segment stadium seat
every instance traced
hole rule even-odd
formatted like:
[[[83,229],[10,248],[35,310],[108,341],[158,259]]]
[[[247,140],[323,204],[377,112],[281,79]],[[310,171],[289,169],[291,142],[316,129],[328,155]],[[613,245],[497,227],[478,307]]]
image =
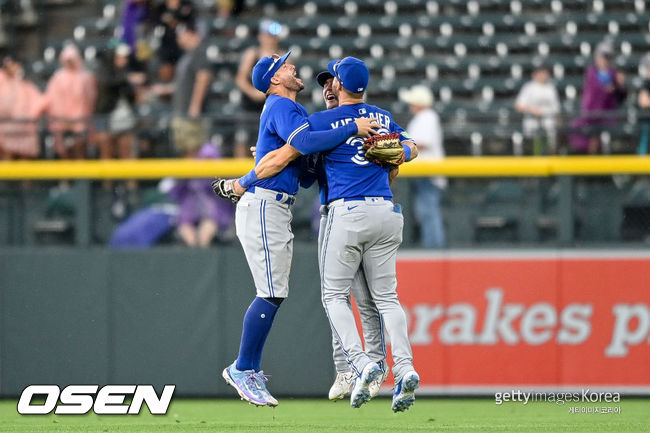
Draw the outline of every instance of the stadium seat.
[[[351,55],[365,59],[372,73],[367,97],[395,110],[398,122],[408,121],[408,111],[398,98],[398,90],[417,84],[429,85],[437,95],[436,106],[444,123],[446,141],[454,152],[471,153],[472,133],[481,135],[481,153],[512,153],[513,134],[520,128],[520,120],[513,112],[513,101],[522,85],[530,78],[534,58],[551,63],[553,78],[561,95],[563,109],[572,111],[579,108],[584,70],[591,62],[594,49],[607,35],[617,49],[615,64],[627,74],[630,90],[639,88],[638,64],[650,45],[650,11],[644,0],[387,0],[309,0],[302,4],[295,2],[257,2],[248,0],[246,13],[224,19],[208,12],[210,27],[208,58],[218,80],[211,86],[208,105],[224,115],[237,113],[237,95],[231,91],[242,50],[256,43],[257,26],[265,11],[279,11],[276,18],[289,29],[281,38],[282,48],[294,51],[294,60],[306,85],[304,100],[309,108],[320,108],[319,87],[310,76],[326,67],[328,59]],[[92,60],[119,28],[122,0],[106,0],[99,2],[97,16],[77,20],[75,30],[68,36],[78,43],[87,60]],[[57,67],[57,58],[64,40],[46,41],[42,58],[30,64],[38,82],[42,84]],[[629,128],[622,127],[611,130],[611,147],[615,153],[623,139],[632,137]],[[214,0],[196,0],[200,11],[215,11]]]
[[[622,209],[623,215],[620,230],[622,239],[630,241],[650,239],[650,228],[647,223],[650,219],[650,183],[646,180],[641,180],[636,182],[628,193],[624,201]]]
[[[480,214],[474,219],[474,236],[476,242],[516,242],[520,237],[519,231],[521,215],[524,207],[524,191],[520,183],[515,181],[496,181],[489,185],[479,207]]]

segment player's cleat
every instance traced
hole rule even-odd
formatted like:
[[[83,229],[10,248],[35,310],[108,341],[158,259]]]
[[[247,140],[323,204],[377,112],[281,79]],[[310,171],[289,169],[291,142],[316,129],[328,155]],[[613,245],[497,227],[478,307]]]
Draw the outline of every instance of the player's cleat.
[[[413,405],[415,398],[415,390],[419,387],[420,379],[419,375],[415,371],[411,371],[406,373],[400,382],[395,386],[392,404],[392,410],[395,412],[402,412],[408,410]]]
[[[354,372],[351,371],[343,373],[338,373],[334,382],[329,391],[328,399],[332,401],[336,401],[344,398],[351,390],[354,382],[355,376]]]
[[[370,383],[369,387],[370,397],[372,398],[376,397],[379,393],[381,385],[386,381],[389,373],[389,371],[385,371],[376,379]]]
[[[255,373],[256,379],[257,379],[261,395],[263,396],[266,401],[266,405],[273,407],[278,406],[279,402],[270,393],[266,387],[266,383],[268,380],[268,376],[264,375],[263,371],[258,371],[260,372]]]
[[[382,373],[380,367],[374,362],[370,362],[363,370],[360,376],[356,378],[351,392],[350,403],[353,408],[358,408],[371,399],[369,388],[370,383],[378,378]]]
[[[261,391],[259,380],[254,370],[249,370],[241,371],[236,369],[236,361],[234,362],[223,370],[222,375],[226,382],[230,385],[235,388],[241,398],[252,404],[260,406],[269,404],[268,403]]]

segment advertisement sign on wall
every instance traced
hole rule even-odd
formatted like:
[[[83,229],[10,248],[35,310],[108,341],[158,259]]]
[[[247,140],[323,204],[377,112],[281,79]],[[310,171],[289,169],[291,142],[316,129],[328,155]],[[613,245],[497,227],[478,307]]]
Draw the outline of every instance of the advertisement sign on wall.
[[[403,253],[398,258],[398,294],[408,316],[410,336],[416,367],[422,378],[423,389],[435,392],[479,392],[510,385],[544,388],[592,386],[605,388],[614,386],[631,391],[650,390],[650,255],[557,252],[543,253],[503,253],[488,252],[473,254],[454,253],[440,254]]]

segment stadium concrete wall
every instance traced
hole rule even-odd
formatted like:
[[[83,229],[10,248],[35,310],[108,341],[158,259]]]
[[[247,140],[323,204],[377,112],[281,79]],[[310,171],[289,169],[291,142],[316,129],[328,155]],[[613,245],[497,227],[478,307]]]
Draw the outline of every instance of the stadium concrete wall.
[[[176,396],[234,395],[221,378],[221,370],[237,357],[243,314],[254,296],[253,282],[240,247],[220,246],[206,251],[181,248],[158,249],[143,251],[112,251],[105,249],[0,249],[1,327],[0,364],[0,396],[15,397],[29,384],[156,384],[177,384]],[[320,299],[318,269],[315,246],[311,244],[296,244],[295,249],[290,298],[283,305],[268,340],[263,363],[266,372],[272,375],[272,390],[279,395],[326,395],[334,374],[331,358],[331,337]]]
[[[397,266],[400,297],[407,313],[416,366],[422,377],[422,392],[432,394],[486,394],[514,386],[536,390],[594,388],[647,395],[650,390],[650,272],[650,254],[646,251],[552,251],[490,251],[400,252]],[[220,377],[221,370],[236,358],[243,315],[254,294],[253,282],[239,246],[221,246],[206,251],[170,247],[143,251],[113,251],[105,249],[0,249],[0,396],[15,397],[29,384],[173,384],[177,385],[176,396],[235,396]],[[318,269],[314,244],[296,243],[289,297],[280,310],[267,344],[263,362],[264,371],[272,376],[270,388],[277,395],[325,397],[334,376],[329,327],[320,302]]]

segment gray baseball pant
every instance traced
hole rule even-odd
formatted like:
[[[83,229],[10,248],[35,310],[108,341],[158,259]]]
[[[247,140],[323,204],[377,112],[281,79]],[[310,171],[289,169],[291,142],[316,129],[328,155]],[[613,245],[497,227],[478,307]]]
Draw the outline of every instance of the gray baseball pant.
[[[366,351],[371,360],[379,364],[383,371],[385,371],[386,345],[384,335],[384,328],[381,316],[370,294],[362,267],[360,267],[354,277],[351,288],[362,323],[362,329],[365,346]],[[343,373],[351,371],[350,365],[348,363],[340,344],[333,333],[332,337],[333,359],[337,373]],[[321,263],[323,240],[326,229],[328,209],[327,206],[320,206],[321,217],[318,238],[319,269],[321,272],[321,282],[322,280],[322,261]],[[350,297],[348,297],[348,304],[350,304]]]
[[[292,214],[290,208],[295,198],[287,194],[256,187],[254,192],[246,192],[237,204],[235,221],[236,225],[236,233],[242,246],[255,283],[257,297],[266,298],[272,297],[281,298],[287,298],[289,291],[289,278],[293,249],[293,235],[291,227]]]
[[[394,379],[397,384],[407,372],[413,369],[412,353],[408,337],[406,317],[397,297],[396,260],[397,250],[402,241],[403,217],[397,205],[380,197],[366,197],[365,200],[345,201],[341,199],[330,203],[328,218],[321,255],[323,282],[322,300],[334,335],[339,342],[353,370],[359,374],[372,359],[364,352],[348,299],[350,294],[354,277],[361,265],[363,268],[370,293],[383,319],[385,327],[391,340]]]

